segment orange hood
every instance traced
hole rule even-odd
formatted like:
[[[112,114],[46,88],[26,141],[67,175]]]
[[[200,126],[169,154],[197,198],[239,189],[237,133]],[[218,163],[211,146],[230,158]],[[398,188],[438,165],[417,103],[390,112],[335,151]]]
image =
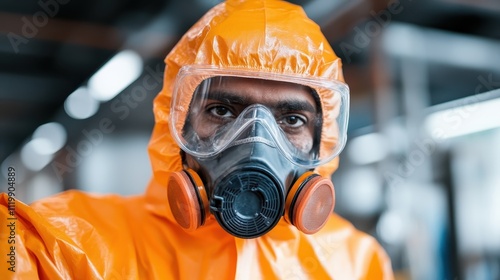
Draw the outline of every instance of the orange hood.
[[[274,73],[298,75],[305,77],[315,77],[343,81],[340,59],[336,56],[328,42],[321,32],[319,26],[308,18],[301,7],[281,1],[270,1],[266,0],[252,1],[230,0],[215,7],[205,14],[181,39],[165,59],[166,66],[163,89],[155,99],[154,104],[155,125],[149,147],[155,182],[166,186],[168,172],[183,170],[180,154],[180,149],[170,134],[168,121],[174,82],[180,68],[186,65],[208,65],[221,68],[233,68]],[[320,98],[323,114],[336,114],[337,99],[327,93],[317,92]],[[336,136],[325,135],[335,130],[335,123],[328,121],[334,118],[324,116],[321,142],[322,146],[329,146]],[[325,177],[331,175],[337,167],[339,161],[335,159],[325,165],[318,167],[316,171]]]

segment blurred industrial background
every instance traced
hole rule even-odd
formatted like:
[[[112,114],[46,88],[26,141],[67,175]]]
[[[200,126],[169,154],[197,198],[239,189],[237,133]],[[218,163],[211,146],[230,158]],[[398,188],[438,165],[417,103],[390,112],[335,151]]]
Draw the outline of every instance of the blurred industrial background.
[[[335,211],[378,239],[390,255],[397,279],[500,279],[500,89],[500,2],[496,0],[406,0],[397,1],[365,0],[296,0],[320,26],[343,62],[345,78],[351,89],[351,103],[348,144],[341,156],[340,168],[334,175],[337,197]],[[162,86],[163,59],[183,33],[205,12],[221,1],[199,0],[174,1],[164,0],[108,0],[41,0],[37,1],[0,1],[0,161],[1,165],[0,190],[7,190],[6,172],[9,166],[15,167],[17,176],[16,197],[28,203],[52,194],[75,188],[97,193],[140,194],[152,176],[146,147],[153,126],[152,101]]]

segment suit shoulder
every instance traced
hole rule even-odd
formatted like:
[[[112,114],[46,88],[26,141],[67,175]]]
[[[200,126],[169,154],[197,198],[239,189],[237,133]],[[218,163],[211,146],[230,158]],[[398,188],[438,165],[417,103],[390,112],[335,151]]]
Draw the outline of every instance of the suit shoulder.
[[[101,229],[104,231],[116,230],[125,228],[129,226],[129,222],[127,219],[130,207],[127,205],[136,204],[140,197],[125,197],[117,195],[104,195],[92,194],[76,190],[70,190],[35,202],[30,205],[31,209],[39,215],[58,228],[67,231],[77,226],[81,229],[86,228],[92,228]]]
[[[377,240],[372,236],[355,228],[350,222],[336,214],[333,214],[324,229],[319,233],[326,236],[330,236],[330,240],[336,243],[349,258],[352,262],[352,267],[356,272],[360,279],[393,279],[393,275],[392,271],[391,262],[386,252]]]

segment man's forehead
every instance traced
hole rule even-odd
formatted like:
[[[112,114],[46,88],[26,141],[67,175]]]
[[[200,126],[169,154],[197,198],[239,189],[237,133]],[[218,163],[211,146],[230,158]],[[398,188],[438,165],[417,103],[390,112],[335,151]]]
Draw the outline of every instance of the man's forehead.
[[[211,79],[209,86],[208,98],[220,100],[225,98],[232,103],[252,104],[256,103],[265,104],[276,104],[286,102],[307,102],[316,110],[316,103],[312,91],[309,87],[303,85],[287,82],[249,78],[231,77],[216,77]]]
[[[210,79],[212,88],[232,88],[250,92],[257,91],[261,92],[262,91],[271,92],[283,90],[290,90],[294,91],[307,93],[310,89],[306,86],[290,82],[272,80],[252,78],[236,77],[231,77],[227,76],[225,77],[214,77]]]

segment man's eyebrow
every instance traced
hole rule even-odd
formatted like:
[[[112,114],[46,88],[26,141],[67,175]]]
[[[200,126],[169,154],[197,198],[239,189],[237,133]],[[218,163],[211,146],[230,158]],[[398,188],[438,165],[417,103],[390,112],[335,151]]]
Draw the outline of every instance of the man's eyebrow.
[[[300,100],[296,100],[290,99],[292,100],[281,101],[279,102],[274,106],[273,107],[281,111],[305,111],[313,113],[317,113],[317,111],[314,106],[310,103],[306,101]]]
[[[229,92],[217,90],[213,91],[210,91],[208,94],[207,99],[212,100],[216,100],[224,102],[230,104],[236,104],[245,105],[247,104],[247,100],[248,99],[243,96]]]
[[[314,106],[310,103],[304,100],[292,99],[288,99],[286,100],[280,101],[274,104],[263,104],[271,107],[280,111],[305,111],[313,113],[318,113]],[[243,106],[249,105],[250,100],[245,96],[226,91],[219,90],[215,90],[208,93],[207,99],[220,101],[229,104],[245,105]],[[258,101],[254,103],[259,103]]]

